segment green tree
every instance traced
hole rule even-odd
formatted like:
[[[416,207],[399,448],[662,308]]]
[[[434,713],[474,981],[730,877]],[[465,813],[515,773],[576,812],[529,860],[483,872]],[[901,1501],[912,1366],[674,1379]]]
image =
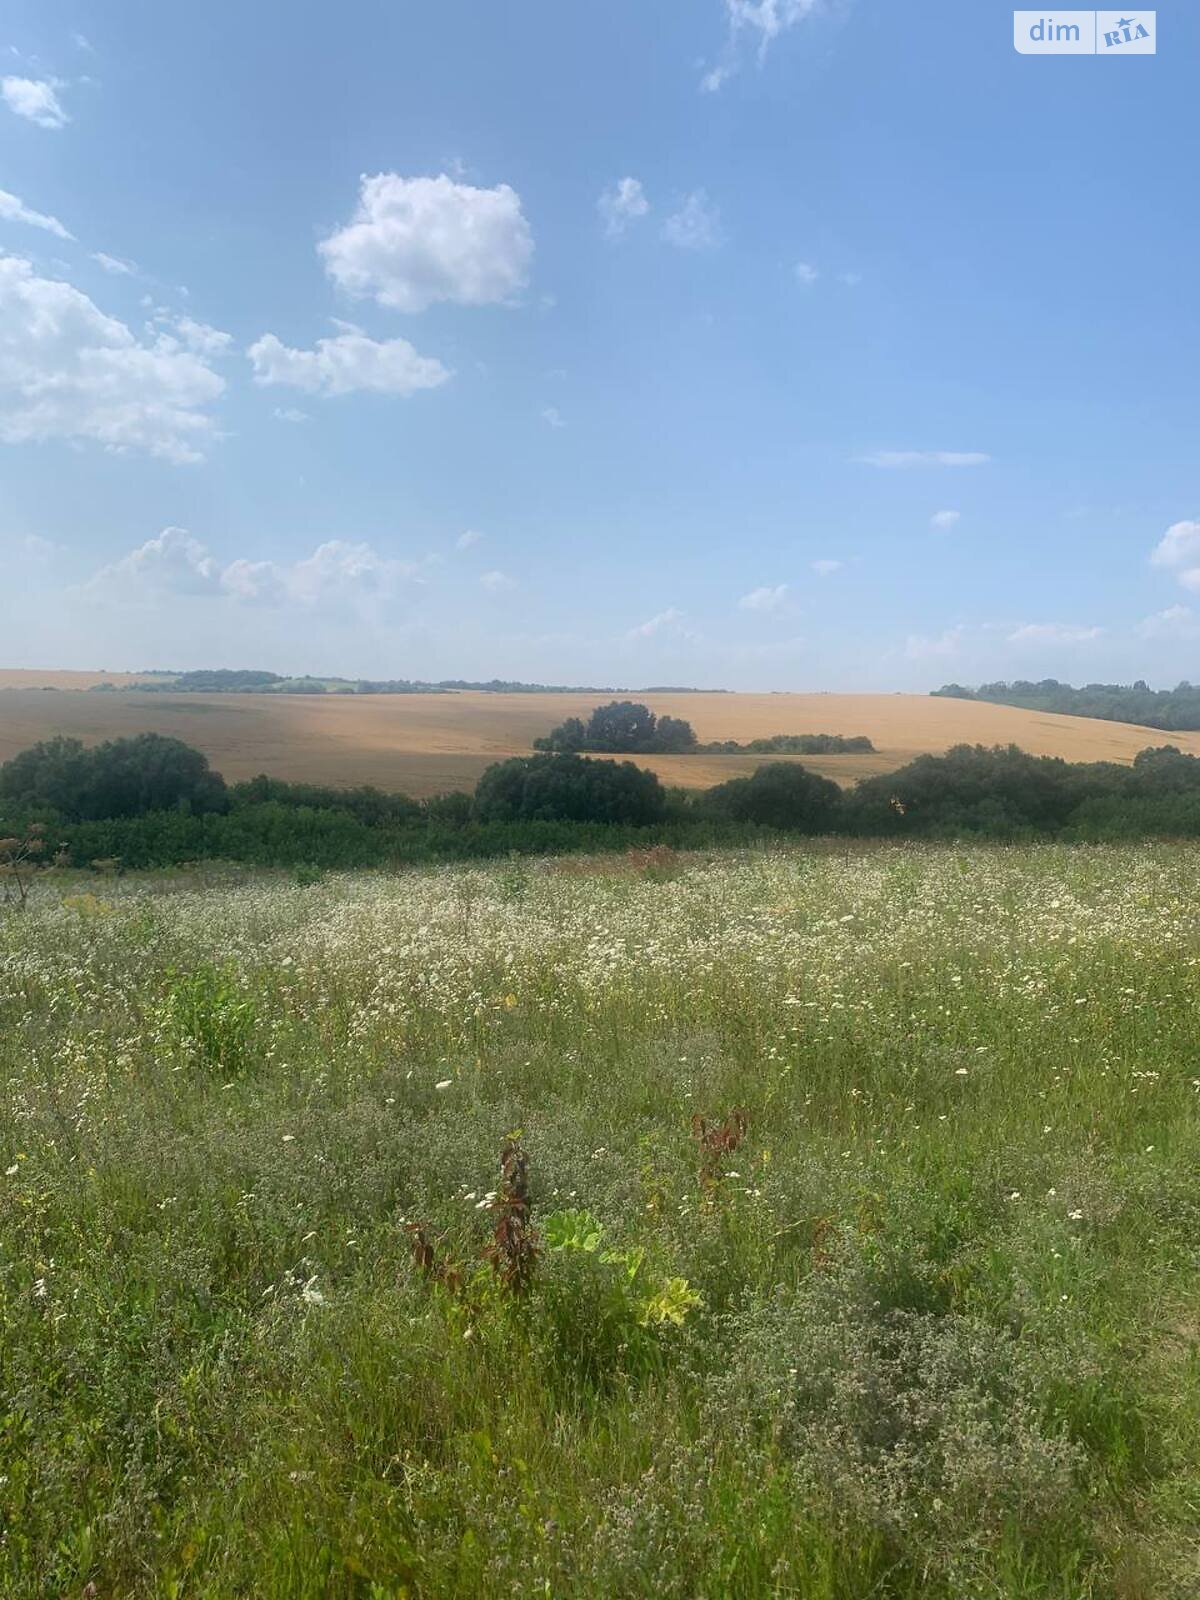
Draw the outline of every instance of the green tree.
[[[837,784],[809,771],[796,762],[775,762],[762,765],[750,776],[731,780],[709,791],[705,798],[707,808],[735,821],[755,823],[777,828],[812,834],[830,831],[839,824],[842,806],[842,792]]]
[[[485,823],[528,820],[598,822],[642,825],[662,820],[666,812],[666,793],[656,776],[630,762],[592,761],[573,754],[550,754],[513,758],[486,769],[475,790],[476,816]]]

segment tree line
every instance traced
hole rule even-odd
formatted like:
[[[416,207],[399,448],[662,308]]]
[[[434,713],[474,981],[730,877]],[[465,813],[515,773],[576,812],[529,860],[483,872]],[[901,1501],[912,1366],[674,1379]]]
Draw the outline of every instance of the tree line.
[[[364,866],[520,852],[544,854],[665,842],[681,848],[736,844],[787,834],[892,839],[1102,839],[1200,835],[1200,760],[1168,745],[1143,751],[1129,767],[1108,763],[1072,763],[1007,747],[958,746],[941,756],[927,755],[847,791],[795,762],[774,762],[702,792],[665,787],[655,774],[629,761],[593,760],[573,752],[548,752],[502,761],[485,770],[473,794],[453,793],[420,800],[366,786],[343,790],[264,777],[227,785],[200,752],[175,739],[146,734],[85,749],[78,740],[58,738],[31,747],[0,767],[0,834],[19,840],[34,826],[45,840],[45,857],[84,866],[101,858],[143,868],[214,857],[267,865]]]
[[[875,748],[868,737],[825,734],[778,734],[741,743],[732,740],[700,743],[690,722],[668,715],[658,716],[642,703],[629,700],[616,700],[594,709],[585,723],[580,717],[568,717],[546,735],[533,740],[534,750],[551,753],[689,754],[815,754],[869,752]]]
[[[953,682],[931,692],[933,696],[981,701],[1028,709],[1125,722],[1172,731],[1200,731],[1200,688],[1182,680],[1174,689],[1152,690],[1143,679],[1128,685],[1093,683],[1077,688],[1052,678],[1035,682],[1027,680],[995,681],[972,689]]]

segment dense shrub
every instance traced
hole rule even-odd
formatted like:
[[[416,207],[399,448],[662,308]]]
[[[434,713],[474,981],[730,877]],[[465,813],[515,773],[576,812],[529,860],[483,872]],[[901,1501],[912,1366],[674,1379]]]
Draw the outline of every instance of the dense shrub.
[[[193,813],[222,812],[229,804],[223,777],[211,771],[206,756],[179,740],[155,734],[113,740],[88,749],[77,739],[58,737],[31,747],[0,767],[0,801],[16,811],[48,810],[69,821],[139,816],[173,808]]]
[[[388,826],[419,820],[423,814],[421,804],[402,793],[386,792],[371,786],[342,789],[305,783],[291,782],[261,775],[231,787],[230,800],[235,807],[250,804],[274,803],[290,807],[346,811],[368,826]]]
[[[590,761],[569,753],[514,758],[486,769],[476,789],[476,814],[481,821],[558,820],[634,824],[648,824],[662,820],[666,813],[666,794],[656,775],[629,762]]]
[[[711,754],[778,754],[797,755],[871,753],[875,748],[870,738],[864,735],[848,736],[824,733],[807,734],[779,734],[752,739],[744,743],[733,740],[710,742],[696,747],[698,753]]]
[[[707,792],[706,805],[711,810],[739,822],[747,822],[811,834],[831,831],[838,826],[843,802],[842,792],[837,784],[808,771],[801,765],[789,762],[763,764],[750,776],[731,780]]]

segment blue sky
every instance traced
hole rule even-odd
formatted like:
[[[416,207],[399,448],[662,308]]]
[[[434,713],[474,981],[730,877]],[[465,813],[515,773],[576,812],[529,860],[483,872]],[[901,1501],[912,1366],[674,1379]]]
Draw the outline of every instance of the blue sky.
[[[1197,464],[1197,142],[1194,109],[1200,14],[1182,6],[1158,11],[1158,55],[1124,60],[1016,55],[1010,8],[958,0],[610,0],[605,6],[466,0],[178,5],[9,0],[0,45],[0,536],[6,567],[1,664],[122,668],[222,665],[361,675],[806,689],[913,689],[1000,676],[1194,679],[1200,630],[1200,485]]]

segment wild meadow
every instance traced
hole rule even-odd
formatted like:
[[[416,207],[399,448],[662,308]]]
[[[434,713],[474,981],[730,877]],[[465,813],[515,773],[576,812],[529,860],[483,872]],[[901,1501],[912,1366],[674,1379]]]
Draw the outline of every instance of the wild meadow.
[[[1200,1591],[1200,848],[1190,845],[969,847],[808,843],[720,855],[637,854],[350,875],[211,868],[118,878],[47,872],[0,920],[0,1594],[24,1597],[615,1597],[1031,1597],[1184,1600]]]

